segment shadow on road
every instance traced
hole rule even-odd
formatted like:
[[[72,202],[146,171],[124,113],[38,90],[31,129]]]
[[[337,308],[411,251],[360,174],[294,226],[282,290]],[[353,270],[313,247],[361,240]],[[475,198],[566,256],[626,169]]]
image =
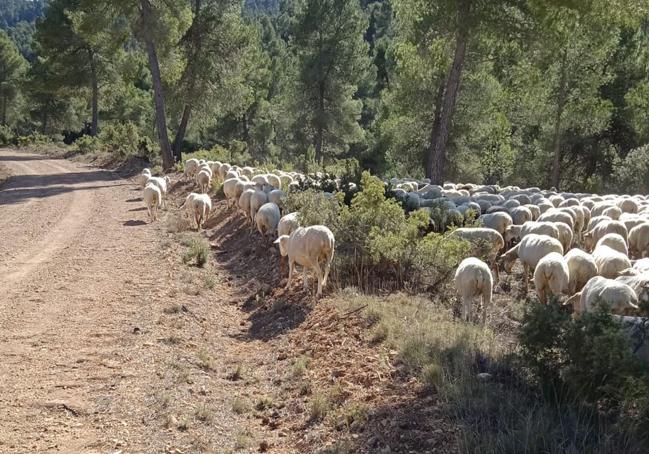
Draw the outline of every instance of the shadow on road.
[[[116,184],[106,185],[85,185],[90,183],[113,182],[119,180],[119,177],[110,172],[102,171],[92,171],[88,172],[80,172],[62,173],[42,175],[14,175],[9,178],[0,191],[0,205],[16,204],[32,198],[45,198],[54,196],[68,192],[97,189],[117,186]],[[117,185],[127,185],[125,183]]]
[[[139,226],[147,225],[147,222],[140,220],[128,220],[123,223],[124,226],[132,227]]]

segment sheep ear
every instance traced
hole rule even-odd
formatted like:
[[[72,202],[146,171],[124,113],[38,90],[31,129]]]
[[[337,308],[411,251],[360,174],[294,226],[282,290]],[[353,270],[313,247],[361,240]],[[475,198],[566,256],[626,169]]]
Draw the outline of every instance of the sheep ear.
[[[280,238],[278,238],[272,243],[275,244],[279,244],[281,240],[281,236]]]

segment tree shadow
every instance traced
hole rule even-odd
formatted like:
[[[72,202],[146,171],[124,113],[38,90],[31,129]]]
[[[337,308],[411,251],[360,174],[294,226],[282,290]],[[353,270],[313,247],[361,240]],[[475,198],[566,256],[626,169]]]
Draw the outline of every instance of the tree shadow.
[[[145,207],[141,207],[137,208],[130,209],[127,211],[132,212],[145,211],[148,209]]]
[[[147,225],[147,222],[140,220],[128,220],[123,223],[123,225],[129,227],[133,227]]]

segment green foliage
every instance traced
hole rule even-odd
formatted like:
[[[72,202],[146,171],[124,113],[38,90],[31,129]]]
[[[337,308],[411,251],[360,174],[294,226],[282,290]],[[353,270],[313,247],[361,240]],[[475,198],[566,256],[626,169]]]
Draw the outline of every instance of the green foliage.
[[[98,151],[101,147],[101,143],[98,138],[87,135],[85,135],[76,140],[74,144],[79,152],[84,154],[88,153],[92,153]]]
[[[614,170],[613,176],[610,182],[610,189],[618,191],[622,193],[636,193],[645,194],[649,193],[649,146],[644,146],[633,150],[623,159],[617,161]]]
[[[631,428],[646,430],[649,412],[649,401],[645,398],[649,388],[649,370],[634,357],[620,324],[608,313],[603,310],[582,315],[578,320],[574,320],[556,304],[531,306],[525,315],[519,336],[521,344],[521,357],[548,399],[562,403],[580,402],[589,406],[591,413],[605,411],[618,423]]]
[[[20,88],[27,66],[26,60],[22,57],[15,45],[6,33],[0,29],[0,125],[7,125],[10,119],[10,114],[16,110],[14,103],[19,94]]]
[[[385,197],[385,189],[382,181],[363,171],[360,184],[362,190],[352,197],[350,206],[343,204],[343,194],[339,192],[332,198],[328,199],[321,192],[310,190],[289,194],[287,201],[287,211],[299,211],[300,225],[325,225],[331,229],[336,239],[336,253],[334,261],[334,274],[339,281],[347,285],[354,285],[367,290],[375,290],[407,287],[414,291],[438,289],[449,283],[452,271],[468,252],[468,245],[464,242],[433,233],[425,234],[429,221],[428,210],[419,210],[407,216],[398,202]]]
[[[0,146],[7,146],[16,144],[17,138],[15,134],[9,126],[0,125]]]
[[[182,258],[183,264],[187,264],[194,262],[195,266],[203,268],[208,261],[210,254],[210,247],[206,240],[199,238],[192,238],[187,242],[188,250],[183,254]]]
[[[126,156],[139,155],[141,141],[137,127],[132,123],[128,122],[126,123],[112,123],[104,126],[101,131],[98,138],[103,148],[110,153],[115,153],[121,156]]]

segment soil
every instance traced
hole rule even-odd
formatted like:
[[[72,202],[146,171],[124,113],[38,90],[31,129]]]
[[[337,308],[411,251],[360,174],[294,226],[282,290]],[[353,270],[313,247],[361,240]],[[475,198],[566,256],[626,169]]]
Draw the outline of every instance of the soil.
[[[317,302],[297,284],[285,291],[276,249],[254,232],[226,201],[218,201],[202,233],[187,231],[188,224],[178,209],[190,187],[174,175],[167,208],[158,222],[150,223],[141,199],[141,190],[131,178],[140,162],[120,167],[119,172],[15,150],[0,149],[0,165],[13,174],[0,190],[0,453],[67,452],[169,452],[318,452],[332,446],[345,446],[346,452],[455,452],[456,428],[443,417],[435,394],[422,389],[393,363],[395,353],[366,340],[364,319],[356,313],[343,314],[325,299]],[[324,419],[313,415],[313,403],[320,393],[333,393],[340,408],[366,408],[363,418],[345,418],[343,411]],[[210,261],[202,268],[183,263],[186,238],[199,237],[210,243]],[[297,375],[295,363],[308,356],[308,366]]]

